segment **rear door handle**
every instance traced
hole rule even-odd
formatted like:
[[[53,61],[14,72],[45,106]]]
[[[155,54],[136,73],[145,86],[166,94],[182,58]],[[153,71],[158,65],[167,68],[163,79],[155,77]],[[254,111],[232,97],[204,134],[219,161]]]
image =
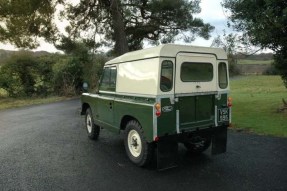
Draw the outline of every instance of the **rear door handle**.
[[[201,88],[201,86],[200,85],[196,85],[196,88]]]

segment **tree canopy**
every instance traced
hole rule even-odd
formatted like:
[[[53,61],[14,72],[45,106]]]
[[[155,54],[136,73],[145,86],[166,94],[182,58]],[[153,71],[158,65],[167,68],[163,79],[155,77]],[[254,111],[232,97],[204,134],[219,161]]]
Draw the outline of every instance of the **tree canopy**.
[[[181,39],[190,42],[198,36],[208,39],[214,27],[199,18],[193,16],[201,11],[199,4],[201,0],[96,0],[82,0],[76,5],[69,3],[69,0],[0,0],[0,41],[5,42],[10,42],[18,47],[33,48],[38,45],[38,38],[42,37],[48,41],[56,43],[63,37],[57,30],[55,23],[55,14],[57,5],[61,4],[65,7],[61,14],[63,18],[67,19],[71,23],[67,28],[68,36],[77,39],[82,39],[90,46],[96,47],[103,45],[114,47],[115,53],[119,55],[131,50],[141,49],[143,45],[144,40],[153,44],[174,42],[176,40]]]
[[[233,27],[235,30],[243,32],[249,39],[254,45],[259,46],[263,48],[269,48],[275,52],[275,65],[279,70],[286,87],[287,87],[287,0],[248,0],[224,0],[222,6],[231,12],[229,17],[230,21],[229,26]]]
[[[18,47],[29,48],[34,48],[39,46],[38,38],[40,37],[44,38],[47,42],[52,42],[55,40],[56,28],[55,24],[53,22],[53,17],[55,10],[55,3],[51,0],[0,0],[0,41],[6,43],[12,43]]]

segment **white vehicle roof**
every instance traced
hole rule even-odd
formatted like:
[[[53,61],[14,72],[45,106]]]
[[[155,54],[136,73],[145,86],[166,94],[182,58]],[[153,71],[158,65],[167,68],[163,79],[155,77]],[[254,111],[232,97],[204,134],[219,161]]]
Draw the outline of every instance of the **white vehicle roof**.
[[[176,57],[176,56],[179,52],[194,53],[203,53],[214,54],[218,60],[226,60],[227,58],[226,53],[223,49],[219,48],[204,47],[196,46],[179,45],[171,44],[166,44],[158,46],[154,47],[140,50],[127,53],[113,59],[107,62],[105,65],[108,65],[137,60],[152,58],[161,57]]]

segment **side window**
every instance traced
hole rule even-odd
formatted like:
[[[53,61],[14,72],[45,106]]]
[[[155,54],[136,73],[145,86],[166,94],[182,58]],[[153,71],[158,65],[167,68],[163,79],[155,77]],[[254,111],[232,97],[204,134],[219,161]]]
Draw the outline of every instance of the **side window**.
[[[173,63],[171,62],[172,61],[166,60],[162,62],[161,68],[161,72],[160,87],[161,91],[166,92],[171,90],[173,86]]]
[[[183,62],[181,66],[181,71],[180,76],[182,81],[185,82],[205,82],[212,81],[213,77],[213,65],[210,63],[199,63],[187,62]]]
[[[103,72],[103,73],[100,85],[99,86],[99,90],[106,91],[115,91],[116,87],[116,73],[117,75],[116,67],[106,67]]]
[[[227,73],[227,68],[226,63],[222,62],[220,62],[218,66],[218,76],[219,86],[222,90],[223,89],[227,88],[228,84]]]

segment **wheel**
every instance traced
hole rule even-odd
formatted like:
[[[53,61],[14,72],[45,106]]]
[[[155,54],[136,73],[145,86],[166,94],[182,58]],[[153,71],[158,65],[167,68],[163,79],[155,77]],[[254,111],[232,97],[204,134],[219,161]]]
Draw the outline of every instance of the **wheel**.
[[[89,138],[93,140],[99,139],[98,138],[100,131],[100,127],[94,124],[94,122],[92,112],[90,108],[88,108],[86,112],[85,119],[85,125],[87,132]]]
[[[143,131],[142,128],[139,123],[135,120],[132,120],[127,123],[124,135],[124,141],[126,152],[130,160],[135,164],[139,166],[143,166],[147,165],[150,161],[152,157],[153,150],[153,146],[149,143],[148,143],[143,135]]]
[[[184,144],[188,151],[194,154],[199,154],[203,152],[207,149],[208,149],[211,144],[211,139],[210,137],[206,137],[196,136],[197,137],[192,137],[188,142],[184,142]]]

